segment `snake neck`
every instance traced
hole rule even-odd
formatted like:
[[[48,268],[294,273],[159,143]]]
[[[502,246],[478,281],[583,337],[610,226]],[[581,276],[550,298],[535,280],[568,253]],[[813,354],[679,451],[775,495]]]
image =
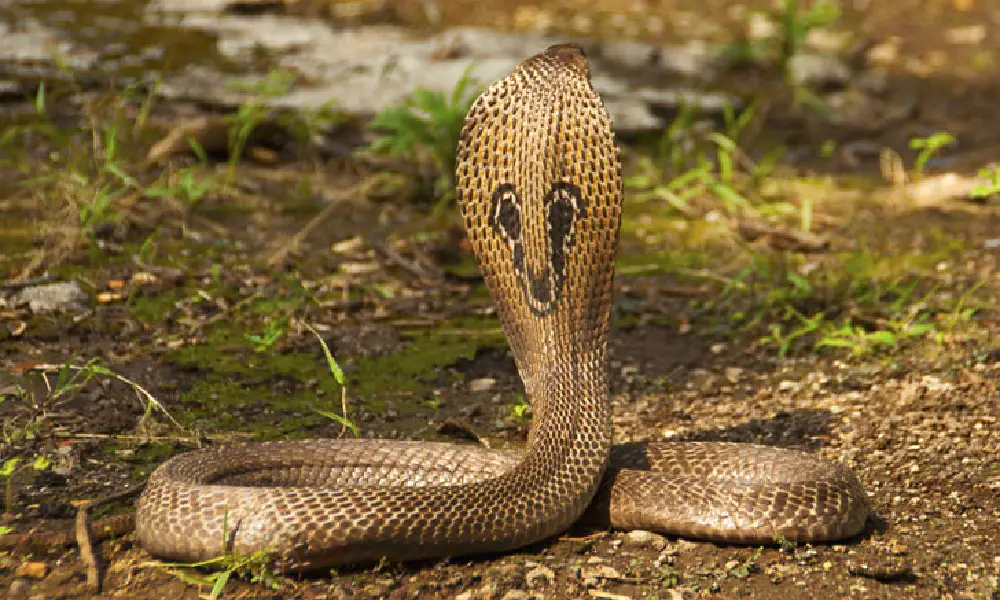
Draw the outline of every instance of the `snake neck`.
[[[600,347],[587,350],[582,348],[565,349],[541,360],[537,359],[520,371],[527,396],[532,406],[533,417],[529,429],[526,451],[526,459],[535,453],[550,455],[557,450],[569,454],[596,452],[600,456],[611,449],[612,426],[608,384],[606,373],[606,349]]]
[[[606,356],[615,257],[620,227],[622,196],[621,164],[608,115],[590,82],[588,63],[581,47],[558,44],[520,64],[509,76],[494,84],[476,100],[464,122],[457,149],[456,194],[470,240],[534,411],[522,472],[535,487],[544,488],[538,474],[545,473],[556,482],[573,482],[558,495],[572,489],[585,497],[591,483],[582,473],[599,478],[611,443],[611,422],[606,371]]]

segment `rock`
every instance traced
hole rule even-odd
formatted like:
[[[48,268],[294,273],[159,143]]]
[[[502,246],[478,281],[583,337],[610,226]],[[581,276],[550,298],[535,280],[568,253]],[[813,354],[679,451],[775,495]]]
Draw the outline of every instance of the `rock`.
[[[800,388],[800,384],[798,382],[787,380],[783,380],[779,382],[778,387],[779,391],[786,392],[794,391]]]
[[[621,579],[621,574],[615,569],[608,565],[601,565],[599,566],[585,566],[581,568],[580,577],[586,587],[596,587],[602,579]]]
[[[652,67],[658,64],[661,52],[660,48],[649,44],[631,41],[613,41],[607,43],[601,51],[601,56],[622,66],[634,69]]]
[[[849,81],[851,74],[850,69],[838,57],[828,54],[821,54],[804,53],[793,55],[788,64],[789,75],[792,85],[824,87],[841,87]]]
[[[754,12],[748,18],[746,24],[746,36],[749,41],[759,41],[776,38],[778,34],[778,27],[770,15],[762,12]]]
[[[687,540],[678,540],[671,544],[668,550],[672,555],[676,556],[683,552],[691,551],[698,547],[698,543]]]
[[[535,588],[540,586],[549,585],[555,581],[555,574],[550,568],[543,566],[537,566],[527,573],[525,579],[529,588]]]
[[[38,21],[26,18],[15,31],[9,31],[6,25],[0,25],[0,61],[16,63],[59,63],[68,68],[81,70],[93,67],[99,60],[98,53],[76,47],[57,32],[44,26]]]
[[[38,313],[81,308],[81,304],[88,298],[77,282],[59,282],[28,287],[15,294],[12,300],[12,304],[27,304],[32,312]]]
[[[660,46],[634,41],[609,41],[602,45],[599,54],[600,59],[631,69],[646,69],[692,77],[704,77],[714,72],[716,56],[705,42],[697,41],[675,46]]]
[[[509,590],[502,598],[502,600],[529,600],[529,596],[526,592],[519,590]]]
[[[657,550],[661,550],[665,548],[667,543],[665,538],[661,535],[645,530],[632,530],[626,536],[625,540],[628,545],[640,547],[649,547]]]
[[[368,116],[400,104],[417,88],[450,94],[466,71],[473,84],[470,94],[502,77],[527,56],[563,39],[537,33],[509,32],[469,27],[451,28],[430,36],[416,36],[405,28],[386,25],[333,28],[323,22],[286,15],[242,15],[223,13],[216,0],[158,0],[150,3],[147,20],[153,21],[164,11],[177,11],[181,3],[181,27],[205,31],[217,37],[217,50],[233,61],[251,63],[257,51],[275,52],[278,67],[297,72],[308,85],[292,84],[286,93],[266,98],[272,107],[313,110],[333,102],[338,110]],[[661,130],[665,122],[651,110],[650,103],[636,98],[634,86],[622,70],[647,69],[662,82],[676,81],[675,75],[704,77],[710,74],[715,54],[705,42],[672,47],[636,42],[601,42],[582,40],[592,58],[592,80],[619,131]],[[168,77],[156,91],[169,100],[194,100],[235,107],[250,99],[261,101],[251,84],[259,78],[227,74],[199,65]],[[713,113],[716,101],[702,101],[699,93],[673,91],[671,83],[651,89],[660,104],[678,105],[682,100]],[[185,5],[195,1],[196,9]]]
[[[908,197],[916,204],[922,206],[935,206],[953,200],[971,198],[975,189],[980,186],[989,185],[987,178],[969,177],[953,172],[937,175],[926,176],[914,183],[907,185],[905,189]]]
[[[49,569],[47,564],[39,561],[27,561],[20,564],[16,570],[15,575],[18,577],[38,580],[43,579],[48,575]]]
[[[101,27],[162,27],[165,20],[181,31],[203,32],[212,39],[219,54],[252,72],[260,52],[273,56],[273,68],[298,74],[285,91],[260,93],[261,76],[221,72],[206,62],[193,62],[167,75],[154,93],[167,100],[191,100],[229,110],[252,100],[279,109],[313,110],[333,106],[340,111],[368,117],[400,104],[419,88],[451,94],[462,75],[468,72],[472,83],[470,94],[509,73],[517,63],[551,44],[567,39],[563,36],[468,27],[449,28],[432,34],[415,34],[411,29],[393,25],[336,25],[290,14],[241,14],[232,10],[233,0],[151,0],[144,4],[141,22],[118,21]],[[711,79],[717,72],[718,51],[702,39],[673,46],[631,41],[614,42],[590,38],[581,40],[592,58],[593,80],[619,132],[661,131],[665,125],[662,106],[675,107],[683,102],[711,113],[722,107],[724,97],[675,89],[678,78]],[[99,53],[75,46],[56,30],[37,20],[27,19],[15,29],[0,23],[0,61],[32,67],[36,63],[69,65],[73,70],[110,69]],[[163,51],[153,39],[146,47],[140,38],[136,45],[123,46],[119,65],[159,64]],[[335,3],[332,9],[342,19],[356,20],[369,4],[381,6],[382,2]],[[663,26],[662,19],[650,18],[652,33]],[[0,94],[15,94],[11,91],[0,89]],[[576,25],[583,32],[592,27]]]
[[[488,378],[480,378],[469,381],[469,390],[472,392],[483,392],[488,391],[494,387],[496,383],[496,379],[487,377]]]
[[[718,55],[705,40],[694,40],[688,43],[679,46],[667,47],[662,48],[660,55],[660,62],[661,68],[684,76],[705,79],[712,78],[718,71]]]

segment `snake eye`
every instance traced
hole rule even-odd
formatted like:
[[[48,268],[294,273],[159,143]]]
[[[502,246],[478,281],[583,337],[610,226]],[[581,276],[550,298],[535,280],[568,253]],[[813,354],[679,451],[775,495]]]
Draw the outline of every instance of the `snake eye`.
[[[490,215],[491,225],[498,230],[510,242],[515,242],[520,239],[521,227],[521,220],[520,207],[514,186],[510,184],[504,184],[497,188],[493,195],[492,209]]]

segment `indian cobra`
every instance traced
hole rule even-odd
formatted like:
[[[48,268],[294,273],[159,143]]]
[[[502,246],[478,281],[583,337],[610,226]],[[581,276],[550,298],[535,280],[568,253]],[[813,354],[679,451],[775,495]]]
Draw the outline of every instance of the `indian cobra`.
[[[388,559],[393,561],[511,550],[558,534],[582,516],[618,528],[639,528],[726,542],[828,541],[857,535],[866,521],[870,504],[855,474],[844,466],[791,450],[732,443],[657,443],[614,446],[606,364],[614,265],[620,226],[623,189],[619,152],[606,110],[591,85],[589,62],[580,46],[562,43],[526,60],[477,98],[464,123],[457,154],[457,195],[467,231],[535,413],[523,454],[496,452],[473,446],[379,440],[324,440],[241,444],[204,449],[173,457],[154,472],[137,504],[136,529],[140,544],[155,557],[196,562],[226,553],[267,551],[279,568],[303,570]]]

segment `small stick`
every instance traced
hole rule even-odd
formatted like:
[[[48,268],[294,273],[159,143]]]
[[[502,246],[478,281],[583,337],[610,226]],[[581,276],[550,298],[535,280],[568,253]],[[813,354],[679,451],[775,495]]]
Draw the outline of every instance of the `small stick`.
[[[56,280],[52,277],[48,275],[31,279],[17,280],[8,280],[0,283],[0,289],[20,289],[37,285],[51,283]]]
[[[33,530],[19,534],[8,534],[0,536],[0,550],[16,550],[42,552],[76,543],[80,546],[81,556],[88,565],[88,583],[90,564],[95,563],[92,542],[100,542],[111,538],[125,535],[134,529],[134,512],[114,516],[99,520],[89,527],[89,509],[137,495],[144,489],[145,484],[140,484],[128,489],[85,502],[78,508],[75,533],[68,530],[43,531]],[[90,558],[84,555],[89,552]]]
[[[424,284],[432,284],[440,282],[440,278],[439,274],[429,272],[416,263],[405,258],[398,252],[393,249],[387,244],[379,241],[371,240],[367,240],[372,247],[385,256],[389,263],[397,265],[405,271],[416,277]]]
[[[360,185],[353,187],[338,194],[333,198],[328,198],[328,204],[303,227],[268,258],[267,264],[272,267],[277,267],[286,260],[288,254],[299,246],[303,240],[309,236],[314,230],[322,224],[338,209],[343,208],[342,202],[359,191],[366,195],[365,186]]]
[[[100,592],[101,584],[99,566],[96,559],[91,538],[88,514],[91,502],[87,502],[78,507],[75,530],[77,544],[81,559],[86,567],[87,581],[87,586],[90,591],[95,594]]]

